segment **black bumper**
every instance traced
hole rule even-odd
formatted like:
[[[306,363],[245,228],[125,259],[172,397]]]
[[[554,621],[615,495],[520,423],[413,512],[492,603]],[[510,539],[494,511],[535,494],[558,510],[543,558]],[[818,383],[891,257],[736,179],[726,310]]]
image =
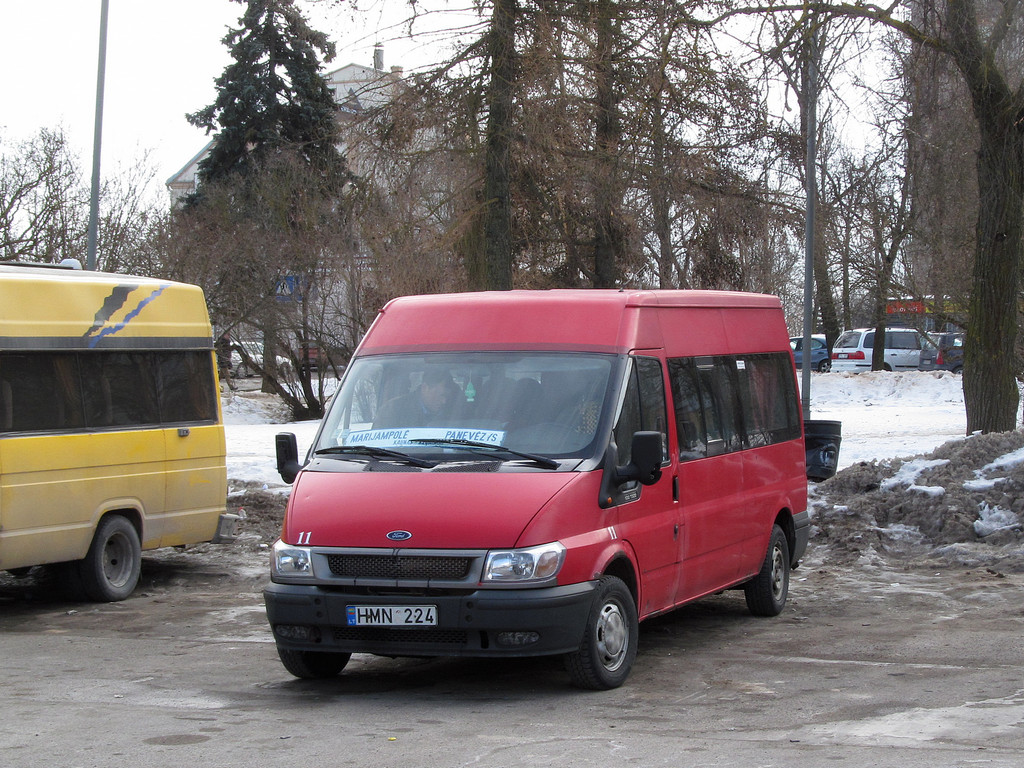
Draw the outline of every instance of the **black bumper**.
[[[291,650],[366,653],[388,656],[452,656],[505,657],[551,655],[576,651],[580,646],[597,582],[584,583],[540,589],[506,590],[481,590],[455,595],[408,596],[356,595],[313,586],[270,583],[263,591],[268,618],[278,646]],[[349,626],[347,622],[348,606],[437,606],[437,626],[406,627]]]

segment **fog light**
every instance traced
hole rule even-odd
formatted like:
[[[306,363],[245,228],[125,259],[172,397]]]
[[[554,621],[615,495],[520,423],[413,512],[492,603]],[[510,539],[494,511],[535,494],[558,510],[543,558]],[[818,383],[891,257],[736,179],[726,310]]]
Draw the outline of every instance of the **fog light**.
[[[496,637],[497,643],[502,646],[509,647],[523,647],[538,642],[540,638],[539,633],[531,631],[521,631],[519,632],[499,632]]]
[[[291,625],[279,624],[274,627],[275,634],[282,639],[296,641],[306,641],[319,642],[319,630],[315,627],[300,625]]]

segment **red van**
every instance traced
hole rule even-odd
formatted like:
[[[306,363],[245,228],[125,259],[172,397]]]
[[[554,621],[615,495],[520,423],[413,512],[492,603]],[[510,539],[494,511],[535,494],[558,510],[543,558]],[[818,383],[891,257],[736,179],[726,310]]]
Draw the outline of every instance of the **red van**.
[[[278,468],[292,490],[264,601],[280,657],[288,672],[307,679],[338,674],[354,652],[394,656],[563,656],[570,679],[582,688],[607,689],[622,685],[636,656],[639,621],[724,589],[741,587],[752,614],[776,616],[786,603],[790,570],[804,553],[809,533],[804,445],[792,354],[780,304],[774,296],[706,291],[570,291],[554,290],[405,297],[389,302],[369,329],[350,364],[304,462],[300,465],[294,434],[277,435]]]

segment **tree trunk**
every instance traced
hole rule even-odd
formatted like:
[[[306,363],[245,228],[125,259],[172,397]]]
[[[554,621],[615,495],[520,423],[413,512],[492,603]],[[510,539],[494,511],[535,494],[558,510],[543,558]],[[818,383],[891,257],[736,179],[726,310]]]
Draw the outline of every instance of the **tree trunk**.
[[[965,338],[964,393],[967,416],[967,433],[1005,431],[1015,429],[1019,397],[1016,379],[1015,349],[1024,210],[1024,132],[1015,125],[1010,114],[1000,120],[979,119],[981,142],[978,156],[979,210],[976,232],[977,241],[970,307],[970,319]]]
[[[652,166],[650,170],[650,180],[652,216],[652,228],[658,242],[657,267],[659,288],[667,289],[684,286],[676,286],[673,281],[674,269],[674,257],[671,240],[671,206],[666,166],[664,115],[664,106],[660,92],[653,97],[653,107]]]
[[[484,199],[484,238],[486,274],[486,287],[495,290],[508,290],[512,288],[512,274],[513,252],[511,226],[510,177],[509,169],[512,129],[515,74],[515,40],[518,0],[494,0],[494,4],[489,44],[491,71],[488,100],[489,110],[486,133]]]
[[[612,288],[617,282],[617,263],[620,258],[624,241],[621,216],[621,197],[619,186],[618,156],[621,132],[615,83],[614,52],[613,0],[597,0],[595,8],[595,21],[597,29],[597,45],[595,65],[596,117],[595,142],[595,207],[594,288]]]
[[[834,345],[842,330],[834,296],[834,287],[828,266],[823,239],[823,235],[819,234],[815,238],[815,244],[812,267],[813,271],[818,312],[829,349]]]
[[[969,0],[948,0],[946,21],[951,43],[950,52],[969,89],[980,136],[977,165],[979,206],[969,322],[965,338],[964,389],[968,433],[1014,430],[1019,397],[1015,375],[1015,351],[1024,212],[1024,100],[1019,90],[1014,94],[995,64],[993,52],[982,46],[975,4]]]

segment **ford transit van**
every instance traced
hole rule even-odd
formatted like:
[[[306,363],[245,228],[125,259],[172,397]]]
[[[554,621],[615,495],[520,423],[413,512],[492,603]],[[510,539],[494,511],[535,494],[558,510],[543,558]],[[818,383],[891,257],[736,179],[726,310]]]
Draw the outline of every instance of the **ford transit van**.
[[[571,681],[584,688],[609,689],[624,683],[636,655],[639,622],[725,588],[741,588],[751,613],[770,617],[784,610],[791,570],[805,550],[809,530],[803,437],[792,353],[780,303],[774,296],[722,292],[558,290],[424,296],[395,299],[382,310],[357,349],[308,453],[300,463],[294,435],[278,435],[278,467],[286,481],[294,481],[280,539],[273,547],[271,581],[264,593],[269,621],[283,666],[300,678],[327,677],[341,672],[352,654],[501,657],[562,655]]]

